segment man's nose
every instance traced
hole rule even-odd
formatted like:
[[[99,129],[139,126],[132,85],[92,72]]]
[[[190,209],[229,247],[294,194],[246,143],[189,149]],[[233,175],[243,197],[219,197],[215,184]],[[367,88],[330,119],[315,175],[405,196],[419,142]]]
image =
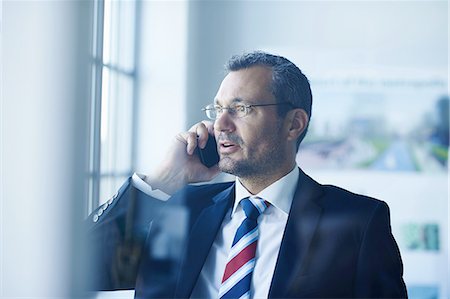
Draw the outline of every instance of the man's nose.
[[[214,128],[216,131],[223,132],[221,131],[231,132],[235,130],[235,127],[234,120],[230,113],[228,109],[224,109],[221,114],[220,113],[214,123]]]

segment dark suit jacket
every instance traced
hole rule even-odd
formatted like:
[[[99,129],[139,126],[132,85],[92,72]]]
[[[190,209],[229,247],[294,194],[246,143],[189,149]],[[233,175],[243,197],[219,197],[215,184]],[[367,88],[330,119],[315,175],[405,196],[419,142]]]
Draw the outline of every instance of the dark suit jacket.
[[[300,176],[284,234],[269,294],[272,298],[407,298],[405,285],[402,278],[403,267],[399,251],[391,232],[389,210],[387,204],[381,201],[352,193],[334,186],[318,184],[300,170]],[[113,202],[104,211],[96,223],[90,220],[88,237],[97,270],[90,280],[95,289],[109,289],[136,288],[136,297],[169,297],[188,298],[191,293],[224,217],[232,206],[234,199],[234,183],[225,183],[185,187],[177,193],[167,202],[156,201],[131,186],[130,180],[122,186]],[[170,257],[155,257],[154,242],[165,231],[173,230],[175,226],[180,228],[176,238],[168,239],[169,249],[177,248]],[[178,211],[172,221],[164,223],[171,211]],[[186,223],[176,223],[179,218],[187,219]],[[90,217],[95,217],[96,210]]]

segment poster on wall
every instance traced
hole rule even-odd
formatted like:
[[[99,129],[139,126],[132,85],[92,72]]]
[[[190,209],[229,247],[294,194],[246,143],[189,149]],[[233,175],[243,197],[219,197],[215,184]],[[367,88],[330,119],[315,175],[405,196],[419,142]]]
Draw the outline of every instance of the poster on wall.
[[[404,276],[410,298],[447,298],[447,241],[448,229],[447,180],[449,141],[449,97],[447,93],[447,74],[436,70],[429,71],[405,69],[372,69],[363,69],[320,72],[310,77],[313,94],[313,113],[308,133],[297,155],[298,164],[322,183],[339,185],[349,190],[382,199],[390,205],[392,230],[401,250],[405,272]]]

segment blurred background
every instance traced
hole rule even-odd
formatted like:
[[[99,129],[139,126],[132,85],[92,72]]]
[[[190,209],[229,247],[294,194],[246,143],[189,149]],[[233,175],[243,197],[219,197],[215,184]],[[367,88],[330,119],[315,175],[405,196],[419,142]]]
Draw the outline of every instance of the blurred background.
[[[201,109],[212,101],[224,75],[223,65],[231,55],[259,49],[284,56],[299,66],[310,80],[313,94],[313,114],[309,132],[298,154],[298,165],[322,184],[333,184],[386,201],[390,206],[393,233],[399,244],[404,264],[404,277],[411,298],[448,298],[448,232],[449,72],[449,6],[447,1],[135,1],[80,1],[1,1],[1,157],[0,288],[2,297],[72,296],[83,282],[79,222],[101,203],[107,201],[133,172],[150,173],[161,159],[175,134],[206,118]]]

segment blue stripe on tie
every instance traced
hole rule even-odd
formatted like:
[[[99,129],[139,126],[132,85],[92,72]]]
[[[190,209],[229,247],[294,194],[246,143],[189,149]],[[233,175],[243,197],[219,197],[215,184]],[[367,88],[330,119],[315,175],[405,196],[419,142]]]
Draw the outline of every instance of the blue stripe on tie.
[[[246,218],[241,224],[238,229],[236,233],[235,237],[233,241],[233,246],[244,236],[255,229],[257,229],[257,222],[250,219]]]
[[[258,210],[259,214],[262,214],[267,207],[265,203],[265,201],[258,197],[250,197],[249,199],[252,203],[254,207]]]
[[[249,291],[248,286],[250,285],[253,272],[253,270],[252,270],[226,293],[220,298],[239,298],[243,295]]]

